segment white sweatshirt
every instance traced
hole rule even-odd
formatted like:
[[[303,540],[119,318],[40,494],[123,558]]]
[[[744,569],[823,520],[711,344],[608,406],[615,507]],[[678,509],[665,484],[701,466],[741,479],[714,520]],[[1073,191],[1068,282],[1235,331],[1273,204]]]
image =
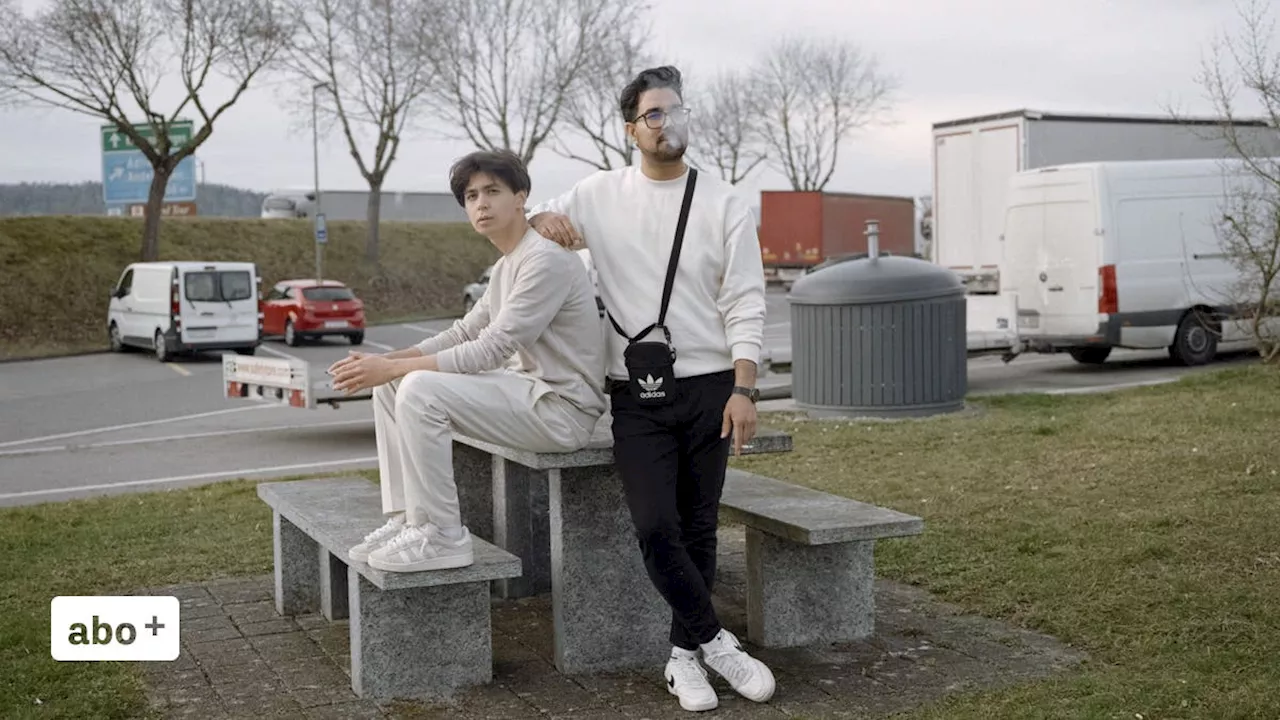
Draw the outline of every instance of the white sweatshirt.
[[[765,282],[755,219],[747,203],[728,184],[708,172],[699,172],[666,319],[677,354],[675,377],[694,376],[731,369],[742,358],[759,364],[765,314]],[[549,211],[567,215],[584,240],[598,275],[600,295],[608,311],[630,337],[658,319],[664,281],[688,173],[674,180],[656,181],[646,177],[636,165],[615,170],[597,172],[580,181],[566,193],[532,208],[530,216]],[[606,320],[608,376],[617,379],[627,379],[623,353],[627,343]],[[640,340],[663,341],[661,331],[654,331]]]
[[[436,354],[441,372],[476,373],[506,368],[541,379],[539,395],[554,392],[587,415],[591,424],[605,411],[603,337],[595,296],[583,260],[530,228],[512,251],[495,262],[488,287],[471,311],[448,329],[415,345],[423,355]]]

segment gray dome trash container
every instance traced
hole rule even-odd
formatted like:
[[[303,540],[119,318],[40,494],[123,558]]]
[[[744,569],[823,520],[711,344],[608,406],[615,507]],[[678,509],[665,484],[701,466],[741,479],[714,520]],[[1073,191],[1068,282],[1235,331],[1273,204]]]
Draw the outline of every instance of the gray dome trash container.
[[[962,410],[967,388],[966,310],[965,288],[955,273],[927,261],[903,256],[875,256],[874,245],[871,257],[841,262],[805,275],[795,281],[789,293],[792,339],[792,396],[797,407],[816,417],[918,417]]]

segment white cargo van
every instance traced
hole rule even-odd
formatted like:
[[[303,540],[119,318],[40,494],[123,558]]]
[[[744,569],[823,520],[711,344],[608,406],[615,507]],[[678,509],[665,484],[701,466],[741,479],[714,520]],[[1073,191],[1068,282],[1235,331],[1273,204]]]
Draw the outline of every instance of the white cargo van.
[[[241,354],[253,354],[260,343],[262,321],[260,279],[252,262],[149,262],[131,264],[124,271],[110,297],[108,316],[108,331],[112,350],[118,352],[129,346],[151,349],[160,361],[167,361],[175,354],[196,351],[233,350]]]
[[[1241,274],[1222,250],[1220,230],[1233,188],[1258,187],[1237,161],[1207,159],[1067,164],[1022,172],[1011,178],[1003,236],[1006,289],[1016,297],[1018,330],[1024,349],[1041,352],[1068,352],[1080,363],[1103,363],[1113,348],[1166,349],[1175,360],[1188,365],[1206,364],[1221,349],[1252,342],[1247,323],[1233,320],[1233,306],[1248,299],[1237,295]]]

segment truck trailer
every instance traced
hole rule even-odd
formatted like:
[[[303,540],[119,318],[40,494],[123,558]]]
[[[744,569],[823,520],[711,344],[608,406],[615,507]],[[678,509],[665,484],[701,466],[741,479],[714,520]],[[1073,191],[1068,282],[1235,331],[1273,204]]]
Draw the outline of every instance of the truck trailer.
[[[468,222],[465,211],[449,192],[408,192],[384,190],[380,194],[380,221],[441,222]],[[328,220],[367,220],[370,192],[366,190],[321,190],[319,208]],[[317,206],[314,190],[279,190],[269,194],[263,201],[261,217],[266,218],[312,218]]]
[[[1003,240],[1008,191],[1015,173],[1063,164],[1091,162],[1230,158],[1235,153],[1222,136],[1223,119],[1055,113],[1024,109],[933,124],[933,207],[930,261],[958,272],[967,289],[968,348],[971,354],[1007,353],[1018,346],[1016,298],[1001,280],[1006,256]],[[1242,142],[1266,154],[1280,153],[1280,133],[1264,120],[1236,120],[1236,131]]]
[[[828,192],[762,191],[759,236],[763,262],[768,278],[785,282],[793,281],[809,269],[830,258],[867,252],[866,225],[867,220],[878,220],[880,252],[908,256],[916,251],[916,212],[915,198]]]

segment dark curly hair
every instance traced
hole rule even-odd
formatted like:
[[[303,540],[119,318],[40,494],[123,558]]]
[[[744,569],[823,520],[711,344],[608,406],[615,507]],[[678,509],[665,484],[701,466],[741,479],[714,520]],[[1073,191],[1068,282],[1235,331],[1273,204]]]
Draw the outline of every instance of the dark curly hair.
[[[515,193],[523,191],[527,193],[531,190],[531,180],[524,163],[516,154],[508,150],[472,152],[455,162],[450,171],[450,189],[459,205],[465,207],[465,191],[474,175],[484,173],[496,178],[506,185]]]
[[[660,88],[671,88],[679,95],[683,96],[682,83],[682,75],[676,67],[667,65],[643,70],[623,88],[620,98],[620,109],[625,122],[633,122],[638,112],[639,98],[645,91]]]

